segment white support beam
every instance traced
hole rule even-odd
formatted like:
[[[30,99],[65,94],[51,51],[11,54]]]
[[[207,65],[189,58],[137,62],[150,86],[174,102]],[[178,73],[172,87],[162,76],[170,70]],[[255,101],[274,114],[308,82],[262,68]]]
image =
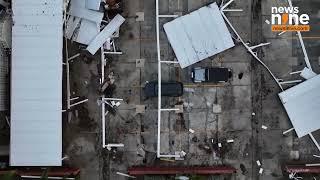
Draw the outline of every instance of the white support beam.
[[[280,36],[286,32],[287,31],[283,31],[279,33],[278,32],[278,36]]]
[[[120,172],[116,172],[117,175],[124,176],[124,177],[136,179],[136,177],[123,173]]]
[[[223,10],[231,4],[234,0],[230,0],[230,1],[226,3],[226,4],[222,6],[221,10]]]
[[[294,128],[291,128],[283,132],[283,136],[284,135],[294,130]]]
[[[320,151],[320,146],[312,134],[313,133],[309,133],[309,135],[313,142],[315,144],[319,151]]]
[[[80,56],[80,53],[78,53],[73,56],[69,58],[68,57],[68,61],[70,61]]]
[[[76,100],[80,98],[78,97],[73,97],[75,98],[71,98],[70,101]]]
[[[105,51],[104,54],[108,54],[121,55],[124,53],[120,51],[119,52],[109,51]]]
[[[223,11],[224,8],[222,7],[220,11],[223,17],[233,31],[241,42],[252,56],[261,64],[265,67],[272,77],[276,82],[282,91],[283,91],[283,88],[275,76],[263,61],[258,57],[256,53],[252,51],[252,49],[247,45],[249,44],[246,44],[238,33],[232,25],[228,18],[226,16]],[[230,3],[234,0],[232,0],[230,1],[225,5],[231,4]]]
[[[160,109],[160,111],[177,111],[181,110],[176,108],[174,109]]]
[[[81,101],[80,101],[76,103],[70,105],[70,108],[75,106],[79,105],[88,101],[88,99],[86,99]]]
[[[291,72],[290,75],[299,74],[303,71],[302,70],[300,71]]]
[[[161,139],[161,114],[163,110],[170,110],[168,109],[162,109],[161,100],[161,79],[162,81],[161,72],[161,63],[162,65],[160,50],[160,24],[159,19],[161,18],[159,14],[159,0],[156,0],[156,33],[157,47],[157,51],[158,69],[158,108],[157,135],[157,156],[158,158],[165,157],[173,158],[176,157],[181,157],[178,155],[163,155],[160,153],[161,143],[160,145]],[[176,110],[175,108],[174,110]]]
[[[176,61],[161,61],[161,63],[172,64],[178,64],[180,62]]]
[[[288,81],[278,82],[282,85],[286,84],[290,84],[299,83],[303,81],[301,80],[291,80],[293,81]]]
[[[178,155],[160,155],[159,158],[179,158],[182,156]]]
[[[180,16],[177,15],[158,15],[159,18],[176,18]]]
[[[243,12],[243,9],[224,9],[221,11],[226,12]]]
[[[251,46],[250,49],[253,50],[259,47],[266,46],[272,44],[269,42],[267,43],[260,43],[260,44],[255,46]]]
[[[115,101],[123,101],[123,99],[117,98],[102,98],[103,101],[111,100],[112,102],[112,100]]]

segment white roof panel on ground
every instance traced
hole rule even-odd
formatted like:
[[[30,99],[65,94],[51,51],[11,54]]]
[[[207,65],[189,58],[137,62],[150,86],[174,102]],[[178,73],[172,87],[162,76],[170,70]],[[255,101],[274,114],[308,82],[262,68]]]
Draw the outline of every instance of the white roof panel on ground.
[[[320,110],[320,75],[318,75],[278,94],[293,125],[298,137],[302,137],[316,130],[320,129],[320,120],[319,122],[320,113],[319,108]]]
[[[234,46],[234,42],[233,41],[230,33],[225,23],[217,5],[214,3],[209,6],[203,7],[189,14],[185,15],[163,25],[169,41],[175,53],[181,67],[184,68],[221,52]]]
[[[60,166],[62,155],[62,61],[63,39],[63,0],[45,0],[41,1],[31,0],[14,0],[12,5],[14,25],[12,29],[12,55],[11,78],[11,126],[10,149],[10,166]]]

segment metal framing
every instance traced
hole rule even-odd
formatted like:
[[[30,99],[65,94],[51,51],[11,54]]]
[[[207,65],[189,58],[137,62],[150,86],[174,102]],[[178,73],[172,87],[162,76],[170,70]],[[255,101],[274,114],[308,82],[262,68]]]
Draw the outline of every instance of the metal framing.
[[[162,108],[161,99],[161,79],[162,81],[161,72],[161,64],[164,63],[170,64],[174,64],[177,62],[173,61],[172,62],[166,61],[161,61],[160,46],[160,26],[159,19],[162,18],[167,18],[178,17],[175,15],[160,15],[159,12],[159,0],[156,0],[156,33],[157,45],[157,49],[158,69],[158,119],[157,138],[157,157],[159,158],[163,157],[168,158],[180,157],[180,155],[165,155],[160,153],[161,143],[160,145],[161,138],[160,140],[161,132],[161,113],[164,111],[175,111],[178,109],[172,108],[168,108],[164,109]]]

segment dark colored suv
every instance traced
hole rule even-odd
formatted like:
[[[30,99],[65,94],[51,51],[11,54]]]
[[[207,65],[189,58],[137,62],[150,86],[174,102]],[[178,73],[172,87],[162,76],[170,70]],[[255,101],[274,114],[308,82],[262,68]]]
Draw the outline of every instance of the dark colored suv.
[[[183,95],[183,84],[180,82],[173,81],[171,82],[162,82],[161,85],[161,95],[163,96],[174,97],[178,97]],[[158,82],[156,81],[151,81],[153,82],[149,82],[145,85],[144,90],[145,95],[147,98],[152,97],[157,97],[158,95]]]
[[[221,82],[228,82],[228,80],[232,77],[232,73],[231,69],[219,67],[209,68],[205,68],[197,67],[192,70],[192,72],[191,77],[193,82],[197,83],[206,82],[218,83]]]

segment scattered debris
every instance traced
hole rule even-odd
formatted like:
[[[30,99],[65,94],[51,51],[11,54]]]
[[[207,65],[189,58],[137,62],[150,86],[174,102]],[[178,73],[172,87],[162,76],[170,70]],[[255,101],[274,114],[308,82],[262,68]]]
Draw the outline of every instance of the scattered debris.
[[[145,146],[143,144],[141,145],[137,148],[137,155],[141,157],[145,158],[145,154],[146,154],[145,150]]]
[[[193,134],[195,131],[193,129],[189,128],[189,132]]]
[[[270,22],[267,18],[265,21],[266,24],[270,24]]]
[[[320,155],[313,155],[314,157],[319,158],[320,158]]]
[[[119,172],[116,172],[117,175],[124,176],[130,178],[134,178],[135,180],[136,177],[123,173]]]
[[[179,177],[175,177],[175,179],[180,180],[189,180],[189,177],[185,176],[177,176]]]
[[[299,160],[300,155],[299,151],[290,151],[290,158],[293,160]]]
[[[181,151],[180,154],[181,157],[185,157],[186,153],[183,151]]]
[[[287,31],[283,31],[279,33],[278,36],[280,36],[286,32]]]
[[[233,143],[235,141],[233,139],[229,139],[228,141],[227,139],[227,143]]]
[[[258,166],[261,166],[261,164],[259,160],[256,161],[256,162]]]
[[[294,130],[294,128],[291,128],[283,132],[283,136],[284,135]]]
[[[259,174],[262,174],[264,170],[262,169],[264,168],[260,168],[259,170]]]

